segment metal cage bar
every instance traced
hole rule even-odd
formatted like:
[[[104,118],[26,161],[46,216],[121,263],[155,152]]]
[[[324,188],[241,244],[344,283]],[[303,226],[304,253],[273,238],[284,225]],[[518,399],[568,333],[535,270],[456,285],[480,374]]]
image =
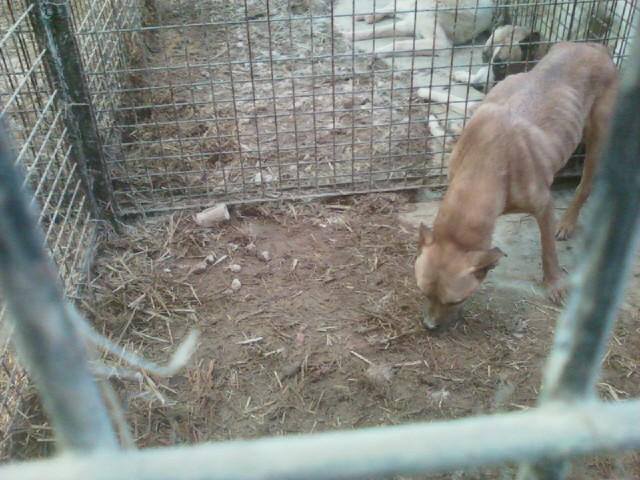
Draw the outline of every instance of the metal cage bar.
[[[67,295],[76,296],[86,277],[86,270],[96,235],[94,218],[89,209],[76,165],[70,161],[70,134],[64,123],[64,112],[60,105],[60,91],[53,86],[46,63],[47,52],[37,41],[31,18],[34,8],[33,1],[5,0],[0,3],[0,121],[7,125],[14,139],[14,155],[17,167],[24,171],[24,181],[21,185],[34,193],[32,204],[40,209],[38,221],[45,232],[43,240],[56,264]],[[13,352],[9,339],[13,333],[13,327],[7,322],[4,301],[0,314],[0,429],[3,433],[0,443],[0,460],[45,453],[50,444],[51,430],[37,420],[37,404],[32,401],[33,391]],[[24,448],[29,438],[36,441],[29,442],[30,449]]]
[[[28,369],[39,390],[41,398],[55,429],[58,446],[63,450],[89,451],[97,449],[112,449],[118,445],[106,411],[90,372],[83,341],[69,317],[68,308],[53,265],[44,244],[44,236],[37,226],[35,209],[21,186],[23,182],[15,168],[16,158],[11,152],[4,127],[0,124],[0,225],[0,283],[14,329],[13,336],[22,364]]]
[[[134,478],[138,480],[229,480],[300,479],[317,480],[377,478],[398,474],[404,475],[445,472],[455,469],[496,465],[507,462],[599,453],[604,451],[619,452],[640,447],[640,432],[630,420],[640,415],[640,399],[612,404],[595,403],[574,408],[543,408],[530,411],[439,422],[254,440],[203,444],[187,447],[172,447],[140,450],[123,454],[102,453],[37,461],[0,467],[0,474],[13,480],[66,479],[124,480]]]

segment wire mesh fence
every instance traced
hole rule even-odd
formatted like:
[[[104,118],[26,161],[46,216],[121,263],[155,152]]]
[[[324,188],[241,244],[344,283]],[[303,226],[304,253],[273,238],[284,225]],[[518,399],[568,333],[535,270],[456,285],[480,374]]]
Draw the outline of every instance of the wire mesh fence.
[[[633,69],[623,78],[599,179],[594,189],[595,205],[588,222],[582,261],[575,275],[575,287],[557,325],[554,345],[548,361],[539,407],[528,411],[476,416],[449,421],[339,431],[263,439],[220,442],[137,451],[118,450],[106,407],[101,402],[95,380],[91,376],[82,340],[105,345],[106,338],[98,336],[67,303],[55,285],[55,273],[41,245],[42,234],[27,208],[28,198],[20,188],[12,157],[0,136],[0,240],[1,283],[14,319],[21,358],[28,364],[57,431],[61,450],[68,453],[48,459],[0,466],[0,474],[11,479],[34,478],[131,478],[133,472],[141,479],[312,478],[361,478],[446,472],[458,467],[466,468],[511,462],[541,462],[535,466],[523,465],[516,478],[523,480],[561,479],[567,476],[565,465],[570,457],[606,451],[618,452],[640,448],[640,434],[634,421],[640,412],[639,399],[606,403],[596,400],[595,384],[602,370],[607,347],[631,272],[639,237],[640,193],[638,189],[640,140],[636,133],[640,127],[640,45],[636,45]],[[23,301],[30,288],[34,291],[32,302]],[[118,423],[117,406],[112,405],[113,422]],[[77,395],[77,405],[69,401],[69,391]],[[135,362],[143,370],[155,368]]]
[[[627,55],[626,45],[637,10],[636,0],[525,2],[506,5],[473,0],[449,3],[390,1],[397,22],[387,19],[369,26],[356,17],[384,10],[390,3],[348,0],[316,2],[286,0],[217,2],[148,0],[137,10],[128,2],[118,2],[118,14],[112,20],[103,7],[76,31],[81,44],[107,45],[111,48],[94,48],[86,73],[99,114],[109,118],[105,144],[116,197],[123,212],[165,210],[206,205],[217,199],[244,201],[359,192],[443,184],[447,154],[468,113],[465,102],[482,98],[480,91],[453,80],[458,69],[474,73],[486,63],[481,50],[495,22],[509,22],[539,33],[541,44],[565,39],[602,41],[611,46],[619,65]],[[437,44],[431,55],[421,55],[426,30],[435,36],[433,25],[449,27],[461,21],[460,33],[450,33],[454,45]],[[367,28],[388,36],[390,27],[397,36],[414,36],[408,43],[396,43],[396,55],[384,55],[391,45],[389,38],[360,39]],[[437,105],[420,98],[420,86],[457,96]],[[407,32],[405,16],[418,16]]]

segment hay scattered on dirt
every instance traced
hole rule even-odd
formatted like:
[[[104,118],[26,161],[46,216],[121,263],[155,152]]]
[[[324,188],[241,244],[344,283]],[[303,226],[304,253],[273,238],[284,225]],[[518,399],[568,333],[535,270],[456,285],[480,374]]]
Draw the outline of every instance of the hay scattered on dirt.
[[[96,325],[113,338],[154,360],[165,360],[190,328],[197,327],[202,333],[199,349],[187,370],[167,380],[146,377],[142,383],[115,379],[140,447],[219,439],[246,438],[458,417],[470,414],[529,408],[537,400],[541,366],[549,349],[556,310],[541,302],[525,300],[516,294],[487,290],[471,299],[463,321],[440,333],[427,334],[419,324],[420,301],[412,275],[416,236],[398,224],[397,213],[409,208],[403,194],[336,199],[326,203],[270,205],[235,209],[232,220],[218,229],[199,229],[189,216],[179,214],[132,224],[125,236],[109,239],[99,257],[85,305]],[[605,376],[599,390],[605,398],[627,398],[638,394],[637,320],[624,313],[605,363]],[[574,478],[620,478],[640,472],[639,458],[630,455],[617,462],[605,459],[591,460]],[[501,478],[497,471],[430,478]],[[191,270],[210,255],[214,260],[202,274]],[[242,283],[235,293],[229,288],[235,278]],[[269,262],[257,255],[268,250]]]

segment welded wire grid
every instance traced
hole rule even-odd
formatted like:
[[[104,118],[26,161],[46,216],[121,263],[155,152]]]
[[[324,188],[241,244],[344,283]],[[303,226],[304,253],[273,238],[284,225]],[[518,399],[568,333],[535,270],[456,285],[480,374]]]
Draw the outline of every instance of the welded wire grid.
[[[344,0],[312,2],[301,0],[254,0],[214,1],[123,0],[110,2],[79,2],[87,13],[78,25],[78,35],[98,116],[112,122],[102,131],[116,198],[123,211],[154,211],[206,205],[217,200],[238,201],[326,195],[443,184],[446,157],[466,115],[417,97],[417,87],[449,88],[452,73],[456,69],[478,70],[482,64],[482,48],[490,30],[453,49],[440,49],[432,56],[377,56],[373,53],[382,40],[353,43],[347,32],[360,24],[353,15],[371,13],[390,3],[383,0]],[[511,23],[539,29],[546,40],[598,40],[612,45],[619,65],[626,56],[626,44],[637,7],[637,0],[570,0],[549,2],[535,1],[508,5]],[[414,3],[411,10],[396,9],[397,17],[431,11],[434,17],[450,14],[471,16],[474,22],[484,14],[477,0],[432,4]],[[462,98],[481,98],[472,88],[462,86]],[[503,4],[493,12],[495,19],[504,18]]]
[[[72,161],[68,133],[63,121],[63,111],[56,107],[58,93],[49,81],[45,68],[45,52],[37,46],[29,16],[33,8],[28,2],[3,0],[0,6],[0,117],[8,127],[17,153],[18,162],[25,173],[27,186],[34,194],[34,204],[40,211],[39,221],[46,235],[47,244],[58,267],[68,295],[73,297],[82,278],[86,255],[93,240],[94,228],[75,165]],[[10,330],[4,319],[0,320],[0,461],[34,453],[25,449],[26,444],[43,448],[51,436],[39,412],[35,397],[28,387],[24,371],[17,365],[9,345]]]
[[[314,2],[310,5],[283,0],[254,2],[242,1],[229,2],[157,1],[144,18],[141,37],[146,45],[138,65],[130,64],[127,71],[102,72],[134,75],[142,84],[131,84],[117,92],[122,100],[115,110],[121,142],[105,144],[108,150],[121,153],[109,159],[118,202],[123,209],[156,210],[206,204],[217,197],[227,200],[246,200],[372,190],[379,188],[400,188],[422,182],[431,171],[442,173],[441,165],[432,162],[434,155],[428,124],[430,104],[411,100],[416,70],[379,61],[370,53],[358,53],[336,28],[333,18],[353,18],[353,14],[337,14],[335,2]],[[114,30],[81,30],[78,36],[112,35]],[[88,71],[89,76],[101,75],[96,71]],[[120,35],[133,33],[121,28]]]
[[[637,0],[613,0],[609,1],[578,1],[574,2],[539,4],[533,9],[529,9],[525,12],[530,18],[532,25],[551,41],[568,40],[578,41],[585,40],[602,42],[610,47],[617,65],[621,65],[629,54],[628,47],[633,39],[637,26],[637,18],[638,4]]]
[[[73,0],[68,3],[71,8],[77,43],[83,66],[88,73],[85,78],[88,88],[92,95],[91,100],[95,110],[99,133],[107,146],[119,142],[118,128],[115,121],[118,116],[127,115],[117,108],[122,97],[121,93],[126,85],[136,85],[139,80],[136,73],[126,70],[127,65],[136,64],[144,48],[144,41],[139,30],[143,2],[139,0],[112,0],[107,2],[92,0]],[[107,147],[104,154],[109,157],[115,154]],[[127,121],[121,118],[120,123]]]

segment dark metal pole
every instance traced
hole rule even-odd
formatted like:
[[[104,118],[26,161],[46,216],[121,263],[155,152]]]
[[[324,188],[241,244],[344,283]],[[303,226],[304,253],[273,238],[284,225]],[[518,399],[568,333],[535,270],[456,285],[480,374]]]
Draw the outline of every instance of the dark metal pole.
[[[60,447],[80,451],[117,448],[117,439],[95,382],[89,370],[84,343],[68,314],[68,308],[53,263],[44,248],[44,236],[36,222],[36,212],[31,208],[28,196],[21,188],[24,180],[15,169],[15,155],[9,147],[3,126],[0,123],[0,287],[8,308],[9,319],[14,325],[13,339],[21,362],[26,368],[39,391],[45,409],[54,428]]]
[[[47,65],[53,80],[54,86],[58,89],[61,107],[65,109],[65,121],[73,146],[72,155],[77,165],[92,213],[96,218],[108,220],[115,226],[117,208],[114,202],[113,190],[103,154],[102,145],[88,87],[83,76],[83,67],[80,53],[75,36],[70,7],[67,0],[50,1],[44,0],[33,0],[34,7],[31,17],[36,37],[42,48],[46,49]]]
[[[603,151],[601,164],[593,194],[594,210],[586,222],[584,260],[575,274],[574,288],[567,305],[558,322],[554,346],[546,368],[540,403],[592,401],[595,395],[594,387],[601,370],[600,365],[613,328],[631,266],[633,265],[638,241],[640,210],[640,42],[637,37],[624,73],[607,146]],[[564,479],[569,469],[569,462],[548,462],[520,468],[519,480],[549,480]]]

